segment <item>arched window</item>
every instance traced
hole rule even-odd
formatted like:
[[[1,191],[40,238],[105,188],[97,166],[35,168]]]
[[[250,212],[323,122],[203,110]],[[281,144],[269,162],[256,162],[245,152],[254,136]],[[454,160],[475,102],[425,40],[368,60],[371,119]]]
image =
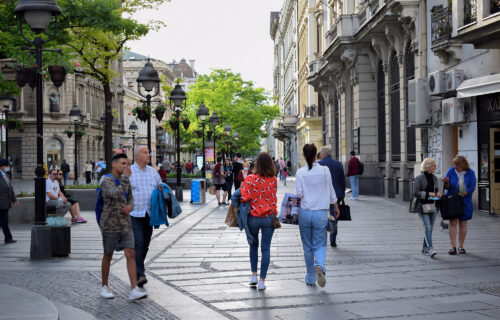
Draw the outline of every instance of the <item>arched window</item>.
[[[400,120],[400,75],[398,58],[395,52],[391,58],[390,65],[389,94],[390,96],[390,110],[391,118],[390,116],[391,130],[390,134],[391,138],[391,160],[395,162],[401,161],[401,142],[400,135],[401,137],[400,128],[401,127]]]
[[[385,71],[384,73],[382,62],[380,62],[378,66],[377,75],[377,96],[378,118],[378,158],[379,162],[386,162],[386,131],[385,94]]]
[[[55,161],[60,166],[63,154],[63,145],[61,141],[59,139],[55,138],[51,138],[47,143],[46,148],[47,155],[47,159],[46,163],[48,168],[50,168],[51,164]]]
[[[409,104],[408,95],[408,81],[415,79],[415,58],[413,53],[410,48],[410,45],[408,45],[405,56],[405,95],[406,129],[406,146],[407,162],[416,162],[416,131],[415,127],[409,126],[408,117],[408,108]]]

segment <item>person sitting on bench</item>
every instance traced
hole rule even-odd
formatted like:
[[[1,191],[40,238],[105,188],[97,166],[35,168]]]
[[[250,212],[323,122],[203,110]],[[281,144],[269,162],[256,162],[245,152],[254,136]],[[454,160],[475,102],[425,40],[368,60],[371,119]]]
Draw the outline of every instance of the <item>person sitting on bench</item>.
[[[56,169],[51,169],[49,173],[48,179],[46,181],[46,207],[55,207],[55,212],[57,216],[63,216],[67,213],[71,206],[67,199],[64,195],[60,190],[59,184],[57,180],[57,174],[58,174]]]

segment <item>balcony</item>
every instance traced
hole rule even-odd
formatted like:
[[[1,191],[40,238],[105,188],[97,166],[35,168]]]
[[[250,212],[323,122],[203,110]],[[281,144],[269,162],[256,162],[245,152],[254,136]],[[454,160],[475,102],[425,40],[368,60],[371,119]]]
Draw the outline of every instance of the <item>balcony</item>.
[[[321,116],[320,111],[316,105],[310,105],[312,106],[305,107],[304,111],[302,112],[301,117],[303,119],[320,118]]]
[[[296,115],[284,115],[283,119],[283,123],[282,121],[284,127],[295,127],[298,121],[298,116]]]
[[[452,57],[457,60],[461,60],[461,44],[457,41],[452,39],[452,31],[453,21],[452,12],[450,8],[440,5],[432,8],[431,13],[431,49],[435,55],[439,57],[442,63],[447,64]]]
[[[357,14],[351,14],[347,15],[339,15],[338,19],[331,29],[330,29],[326,35],[327,40],[330,45],[336,42],[352,41],[352,38],[359,29],[359,22]]]
[[[460,1],[453,1],[453,27],[456,31],[454,39],[463,43],[472,43],[476,49],[500,49],[500,1],[494,0],[462,0]]]

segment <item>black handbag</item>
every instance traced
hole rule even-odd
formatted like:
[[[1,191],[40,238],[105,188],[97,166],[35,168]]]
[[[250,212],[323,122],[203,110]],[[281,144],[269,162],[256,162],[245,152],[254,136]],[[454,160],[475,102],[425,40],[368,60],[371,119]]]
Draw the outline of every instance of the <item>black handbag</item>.
[[[442,220],[451,220],[458,219],[462,218],[465,214],[464,202],[462,197],[457,193],[452,193],[454,194],[443,195],[442,197],[439,202],[439,207],[441,214]],[[443,194],[444,194],[444,186],[443,188]]]
[[[343,197],[340,202],[339,208],[340,214],[337,220],[340,221],[351,221],[350,207],[349,206],[345,204],[344,199]]]

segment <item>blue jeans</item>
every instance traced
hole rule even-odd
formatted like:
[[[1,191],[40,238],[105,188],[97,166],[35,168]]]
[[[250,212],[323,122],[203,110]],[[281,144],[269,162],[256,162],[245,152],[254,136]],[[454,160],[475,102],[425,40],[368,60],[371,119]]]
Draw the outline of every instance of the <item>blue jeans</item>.
[[[314,284],[316,281],[315,267],[320,266],[326,274],[325,262],[326,256],[327,232],[326,227],[328,219],[328,214],[327,210],[307,210],[300,208],[299,219],[299,226],[307,272],[305,279],[307,284]]]
[[[153,230],[152,226],[149,225],[149,216],[147,213],[146,216],[141,218],[131,216],[131,225],[134,233],[135,243],[135,255],[137,270],[137,277],[141,276],[145,274],[145,268],[144,263],[149,247]]]
[[[262,257],[261,259],[260,278],[265,279],[267,274],[268,269],[270,262],[270,249],[272,237],[274,232],[273,221],[273,215],[265,218],[259,218],[249,214],[248,219],[248,224],[249,230],[251,234],[255,239],[254,243],[250,247],[250,256],[251,272],[257,272],[259,239],[258,235],[260,230],[262,230],[261,247],[261,253]]]
[[[63,179],[65,187],[67,185],[67,181],[69,174],[69,172],[64,172],[63,175]]]
[[[352,197],[355,198],[359,198],[359,175],[349,176],[352,192]]]
[[[421,206],[419,209],[419,213],[424,224],[425,228],[425,232],[423,244],[423,248],[433,248],[432,240],[432,236],[433,226],[435,221],[438,214],[438,213],[439,212],[435,211],[434,212],[429,214],[427,213],[423,213]]]
[[[233,182],[231,179],[230,181],[226,181],[226,186],[228,194],[228,203],[231,198],[232,194],[232,188]]]
[[[5,210],[0,210],[0,225],[3,231],[4,235],[5,241],[12,239],[12,235],[8,226],[8,213],[9,209],[3,209]],[[10,201],[10,199],[7,200]]]

